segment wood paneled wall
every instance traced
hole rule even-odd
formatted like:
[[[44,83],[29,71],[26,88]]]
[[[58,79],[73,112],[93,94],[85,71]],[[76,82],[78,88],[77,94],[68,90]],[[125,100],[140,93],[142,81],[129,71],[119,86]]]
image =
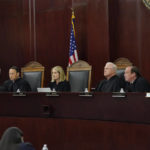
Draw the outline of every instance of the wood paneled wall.
[[[1,123],[0,126],[0,138],[3,133],[8,127],[12,126],[16,126],[20,128],[24,133],[24,138],[25,142],[29,141],[33,144],[36,150],[41,150],[43,144],[47,144],[49,149],[52,150],[101,150],[99,149],[106,150],[149,150],[150,148],[149,137],[150,139],[150,126],[145,124],[133,124],[127,123],[111,122],[107,122],[92,120],[81,120],[63,119],[59,119],[27,118],[7,118],[3,117],[5,118],[0,118]]]
[[[113,62],[116,58],[121,57],[126,57],[130,59],[133,63],[135,65],[139,67],[143,76],[149,80],[150,82],[150,72],[149,63],[150,53],[149,49],[150,45],[150,32],[149,28],[150,24],[150,19],[148,19],[150,16],[150,10],[146,8],[142,1],[143,0],[123,0],[125,1],[119,0],[110,0],[109,9],[110,7],[109,18],[110,22],[109,26],[110,32],[110,52],[111,56],[110,58]]]
[[[45,80],[45,86],[50,79],[50,68],[56,65],[60,65],[66,68],[68,63],[69,51],[70,22],[71,18],[71,7],[74,8],[76,19],[76,38],[79,56],[79,58],[89,62],[93,66],[92,79],[92,86],[95,86],[97,82],[103,78],[103,70],[104,64],[108,61],[113,61],[119,57],[128,57],[133,63],[139,67],[143,75],[150,81],[150,74],[149,61],[150,53],[149,49],[150,45],[150,32],[149,28],[150,24],[150,11],[144,5],[141,0],[72,0],[30,0],[0,0],[0,66],[2,70],[0,81],[1,82],[8,78],[8,68],[12,65],[23,66],[30,61],[36,60],[46,67]]]

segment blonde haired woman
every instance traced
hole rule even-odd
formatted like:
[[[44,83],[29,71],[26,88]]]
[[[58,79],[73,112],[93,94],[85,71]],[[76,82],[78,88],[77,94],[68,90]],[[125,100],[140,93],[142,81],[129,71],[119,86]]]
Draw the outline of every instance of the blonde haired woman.
[[[52,68],[51,71],[51,81],[48,85],[49,88],[50,86],[51,90],[55,90],[54,89],[57,91],[70,91],[70,85],[68,81],[66,81],[66,79],[64,71],[62,67],[60,66],[56,66]]]

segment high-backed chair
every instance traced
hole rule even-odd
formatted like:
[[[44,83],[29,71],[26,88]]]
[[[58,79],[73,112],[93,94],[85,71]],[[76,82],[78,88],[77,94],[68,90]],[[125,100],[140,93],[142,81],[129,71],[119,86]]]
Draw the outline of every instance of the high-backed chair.
[[[88,88],[88,91],[90,91],[91,78],[91,74],[92,66],[87,63],[87,62],[80,60],[78,62],[74,63],[69,67],[67,67],[67,79],[70,83],[71,87],[71,92],[82,92],[86,89],[84,88]]]
[[[129,59],[121,57],[121,58],[116,59],[114,62],[115,65],[116,63],[117,69],[117,75],[119,76],[124,73],[125,68],[129,66],[132,66],[133,65],[131,61]]]
[[[32,91],[36,92],[38,87],[43,87],[44,79],[44,70],[45,70],[44,66],[43,66],[39,63],[35,61],[33,61],[29,62],[29,63],[24,66],[26,67],[21,68],[21,77],[25,79],[30,84]]]
[[[126,82],[125,83],[124,72],[126,67],[131,66],[133,65],[131,61],[130,63],[130,60],[126,58],[119,58],[115,60],[114,64],[116,64],[117,68],[117,74],[120,79],[120,84],[122,88],[125,88]]]

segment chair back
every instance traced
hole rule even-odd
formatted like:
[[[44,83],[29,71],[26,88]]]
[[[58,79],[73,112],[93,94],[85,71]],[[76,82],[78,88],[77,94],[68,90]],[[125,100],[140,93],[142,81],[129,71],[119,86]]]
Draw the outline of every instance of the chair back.
[[[67,67],[67,79],[70,83],[71,87],[71,92],[82,92],[86,89],[84,88],[88,88],[88,91],[90,91],[91,79],[91,74],[92,66],[90,66],[87,62],[80,60],[77,62],[72,64],[71,66]]]
[[[124,74],[125,68],[129,66],[132,66],[133,65],[131,61],[129,59],[121,57],[121,58],[116,59],[114,62],[115,65],[116,63],[117,69],[117,75],[120,76],[123,74]]]
[[[43,66],[39,63],[35,61],[32,61],[30,62],[23,67],[21,69],[21,77],[25,79],[30,84],[32,91],[36,92],[37,90],[37,88],[42,87],[43,87],[44,79],[44,70],[45,70],[44,66]]]

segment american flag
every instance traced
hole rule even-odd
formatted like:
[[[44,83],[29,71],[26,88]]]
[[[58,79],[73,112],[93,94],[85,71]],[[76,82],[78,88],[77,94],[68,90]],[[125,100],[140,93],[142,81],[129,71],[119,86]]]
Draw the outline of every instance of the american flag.
[[[74,12],[72,12],[71,24],[71,28],[70,41],[69,56],[69,66],[75,62],[79,61],[78,60],[78,56],[76,43],[75,38],[75,30],[74,26],[75,18]]]

